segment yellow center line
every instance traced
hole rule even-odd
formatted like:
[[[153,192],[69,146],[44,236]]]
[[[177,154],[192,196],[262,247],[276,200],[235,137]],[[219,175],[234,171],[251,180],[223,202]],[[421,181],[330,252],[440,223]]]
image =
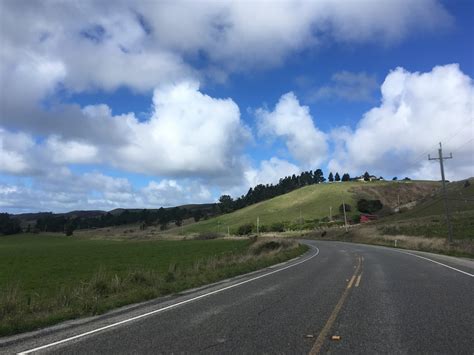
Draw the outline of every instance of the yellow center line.
[[[347,289],[350,289],[351,288],[353,283],[356,276],[355,273],[351,278],[348,284]]]
[[[334,323],[349,293],[355,278],[359,271],[361,266],[361,259],[359,256],[358,260],[358,264],[347,286],[333,310],[325,325],[319,335],[309,353],[311,355],[319,354],[320,351],[328,334]]]
[[[362,273],[362,271],[357,278],[357,280],[355,284],[355,287],[359,287],[360,281],[361,281]]]

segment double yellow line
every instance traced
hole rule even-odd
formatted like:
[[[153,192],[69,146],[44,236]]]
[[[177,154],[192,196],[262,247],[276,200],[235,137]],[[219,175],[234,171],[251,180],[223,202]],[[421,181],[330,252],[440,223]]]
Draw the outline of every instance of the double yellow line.
[[[360,282],[362,275],[362,271],[358,276],[358,274],[361,269],[363,258],[359,256],[357,259],[358,261],[356,268],[347,286],[338,302],[333,310],[324,327],[320,333],[313,346],[309,353],[310,355],[319,354],[320,351],[328,334],[334,323],[345,301],[348,296],[353,285],[355,280],[355,287],[359,287]]]

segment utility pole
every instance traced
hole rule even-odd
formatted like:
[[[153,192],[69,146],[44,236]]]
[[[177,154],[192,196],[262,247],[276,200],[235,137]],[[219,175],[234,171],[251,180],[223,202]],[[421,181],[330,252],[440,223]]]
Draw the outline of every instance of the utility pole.
[[[329,207],[330,212],[330,216],[329,217],[330,221],[332,221],[332,206]]]
[[[227,230],[227,234],[229,238],[230,236],[230,229],[228,225]]]
[[[257,235],[259,235],[259,217],[257,217]]]
[[[451,152],[449,157],[443,157],[442,149],[442,145],[440,141],[439,146],[438,153],[439,157],[437,158],[431,158],[429,154],[427,159],[432,160],[439,160],[442,180],[442,185],[444,200],[444,204],[445,208],[446,218],[448,229],[448,236],[449,244],[452,244],[453,240],[453,234],[451,221],[449,209],[447,196],[445,179],[444,168],[443,160],[448,159],[453,159],[452,154]]]
[[[344,217],[345,227],[345,231],[348,232],[347,219],[346,214],[346,210],[344,200],[343,202],[343,209]]]
[[[300,216],[299,220],[300,224],[300,231],[302,228],[302,213],[300,208]]]

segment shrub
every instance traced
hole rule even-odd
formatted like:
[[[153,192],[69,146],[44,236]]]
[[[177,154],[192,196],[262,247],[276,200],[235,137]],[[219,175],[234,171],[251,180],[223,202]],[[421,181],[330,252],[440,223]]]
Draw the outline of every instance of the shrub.
[[[214,232],[201,232],[195,237],[193,238],[196,240],[207,240],[216,239],[222,236],[221,235],[221,234]]]
[[[352,222],[356,224],[360,222],[360,214],[359,214],[352,216]]]
[[[251,233],[252,233],[253,227],[253,225],[251,224],[244,224],[240,226],[239,225],[237,232],[238,235],[247,235]]]
[[[357,207],[359,211],[363,213],[367,213],[371,214],[378,211],[382,209],[383,205],[380,200],[368,200],[362,199],[357,202]]]
[[[270,227],[270,231],[275,232],[284,232],[285,228],[284,223],[280,222],[275,222],[277,223],[273,223]]]

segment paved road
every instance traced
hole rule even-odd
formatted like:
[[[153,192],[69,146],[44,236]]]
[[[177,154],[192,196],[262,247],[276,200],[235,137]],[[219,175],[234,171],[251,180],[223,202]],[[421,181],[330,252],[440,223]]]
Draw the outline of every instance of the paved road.
[[[310,241],[311,251],[303,258],[278,268],[269,269],[182,295],[163,299],[79,325],[67,325],[49,333],[17,340],[0,347],[0,352],[16,352],[29,350],[76,336],[77,337],[36,351],[59,354],[132,353],[289,353],[413,353],[474,354],[474,262],[423,254],[413,255],[390,249],[346,243]],[[332,340],[332,336],[339,336],[341,340]],[[128,320],[135,315],[142,318]],[[142,317],[146,312],[156,312]],[[100,331],[96,329],[110,326]],[[113,325],[120,321],[125,323]]]

